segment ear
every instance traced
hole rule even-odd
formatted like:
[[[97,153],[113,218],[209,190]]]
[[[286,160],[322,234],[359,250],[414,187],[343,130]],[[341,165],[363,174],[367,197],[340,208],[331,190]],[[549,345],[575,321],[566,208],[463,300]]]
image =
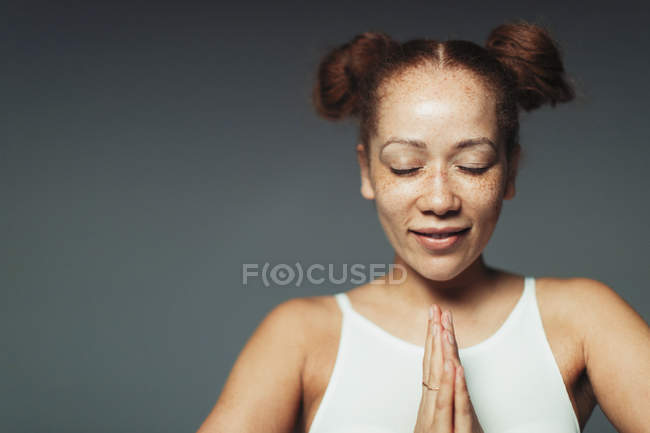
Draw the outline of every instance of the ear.
[[[370,160],[368,155],[363,144],[359,142],[356,147],[357,153],[357,157],[360,168],[361,176],[361,193],[364,198],[368,200],[374,200],[375,196],[374,189],[370,180],[369,165]]]
[[[508,177],[505,194],[504,195],[504,200],[509,200],[514,198],[516,191],[515,186],[515,182],[518,170],[520,155],[521,148],[518,142],[513,152],[512,158],[508,170]]]

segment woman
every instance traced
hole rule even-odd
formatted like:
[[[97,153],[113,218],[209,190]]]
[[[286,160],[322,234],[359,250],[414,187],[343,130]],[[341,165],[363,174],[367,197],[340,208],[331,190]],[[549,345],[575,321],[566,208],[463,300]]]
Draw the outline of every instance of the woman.
[[[587,278],[534,278],[486,266],[482,254],[496,226],[503,200],[513,199],[520,151],[518,112],[572,100],[574,93],[566,78],[557,45],[543,28],[523,22],[498,26],[491,33],[484,48],[468,41],[413,40],[402,44],[381,33],[364,33],[326,55],[320,66],[313,98],[318,112],[331,120],[356,115],[360,121],[360,143],[357,147],[362,197],[375,202],[378,216],[395,253],[396,272],[365,285],[331,296],[295,298],[279,305],[267,315],[239,355],[219,399],[198,432],[290,432],[296,426],[300,432],[323,433],[580,432],[597,402],[619,432],[650,432],[648,411],[650,367],[650,330],[642,318],[606,284]]]

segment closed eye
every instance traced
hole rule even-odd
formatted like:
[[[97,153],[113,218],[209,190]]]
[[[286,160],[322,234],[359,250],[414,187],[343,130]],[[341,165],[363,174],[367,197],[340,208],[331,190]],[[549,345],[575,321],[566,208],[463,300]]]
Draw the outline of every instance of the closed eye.
[[[393,168],[389,169],[395,174],[400,175],[405,175],[416,172],[416,171],[420,169],[422,167],[415,167],[417,168],[403,169],[397,169]]]
[[[481,174],[488,170],[491,167],[468,167],[458,166],[463,171],[475,175]],[[402,169],[390,168],[391,172],[397,175],[403,176],[406,175],[411,174],[419,170],[422,167],[416,167],[414,168],[406,169]]]
[[[471,167],[465,167],[459,166],[460,169],[466,172],[473,174],[480,174],[488,170],[491,167],[481,167],[477,168]]]

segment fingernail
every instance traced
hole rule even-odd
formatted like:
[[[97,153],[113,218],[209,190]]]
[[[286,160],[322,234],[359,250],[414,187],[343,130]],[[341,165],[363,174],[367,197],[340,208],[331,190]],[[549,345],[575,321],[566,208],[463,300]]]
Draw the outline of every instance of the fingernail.
[[[443,321],[448,328],[450,327],[449,316],[450,313],[447,309],[443,314]]]
[[[431,305],[429,309],[429,318],[432,319],[434,314],[433,305]]]
[[[439,331],[439,325],[436,323],[434,323],[433,328],[434,336],[437,336]]]
[[[444,366],[445,371],[450,371],[452,366],[450,360],[446,360]]]
[[[453,345],[454,343],[454,339],[452,333],[448,330],[447,334],[447,338],[449,342],[449,343]]]

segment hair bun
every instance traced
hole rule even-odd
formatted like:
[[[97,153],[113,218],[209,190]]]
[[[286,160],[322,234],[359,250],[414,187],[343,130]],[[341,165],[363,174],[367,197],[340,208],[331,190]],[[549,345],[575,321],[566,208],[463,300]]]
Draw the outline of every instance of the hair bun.
[[[318,68],[317,78],[312,95],[312,101],[318,113],[322,116],[331,120],[339,119],[348,115],[355,115],[359,114],[361,92],[368,74],[378,62],[382,61],[389,53],[391,48],[396,44],[387,34],[379,32],[364,32],[356,36],[350,41],[331,50],[323,59]]]
[[[574,89],[565,76],[564,69],[559,48],[546,29],[523,21],[501,25],[491,31],[486,43],[486,49],[492,53],[513,75],[513,79],[516,80],[518,105],[525,110],[529,111],[547,103],[554,107],[556,103],[571,101],[575,96]]]

